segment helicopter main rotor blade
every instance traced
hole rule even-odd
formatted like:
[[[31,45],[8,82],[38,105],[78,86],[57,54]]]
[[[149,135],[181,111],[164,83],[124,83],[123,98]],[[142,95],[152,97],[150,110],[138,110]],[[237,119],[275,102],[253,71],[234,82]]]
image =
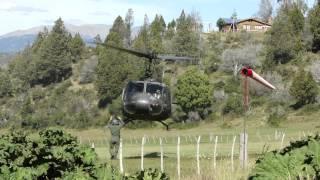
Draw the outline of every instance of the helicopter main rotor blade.
[[[177,56],[163,55],[159,55],[158,54],[157,59],[171,61],[192,61],[196,59],[191,57],[187,57],[179,56],[181,57]]]
[[[169,55],[158,55],[154,53],[147,53],[131,49],[125,48],[120,47],[109,44],[102,43],[98,43],[96,44],[100,45],[122,51],[132,54],[136,56],[146,58],[150,60],[154,60],[157,59],[165,61],[193,61],[197,59],[190,57],[177,56]]]
[[[142,52],[135,50],[131,49],[123,48],[108,44],[102,43],[98,43],[96,44],[101,45],[103,46],[112,48],[118,50],[126,52],[134,55],[140,57],[142,57],[150,59],[154,59],[158,58],[154,55],[155,54],[149,53],[150,54]]]

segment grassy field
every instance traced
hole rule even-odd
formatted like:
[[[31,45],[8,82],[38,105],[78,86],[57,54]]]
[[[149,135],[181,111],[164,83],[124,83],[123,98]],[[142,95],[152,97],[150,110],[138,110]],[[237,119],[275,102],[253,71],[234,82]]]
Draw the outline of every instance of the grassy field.
[[[168,132],[161,127],[153,129],[136,130],[132,130],[124,128],[122,131],[124,164],[124,171],[127,173],[132,173],[140,169],[141,138],[146,135],[146,143],[144,149],[145,158],[144,159],[144,168],[160,168],[160,153],[159,138],[163,138],[164,156],[165,154],[164,165],[165,171],[169,174],[172,179],[178,179],[176,158],[177,137],[180,136],[181,140],[180,152],[181,158],[181,179],[246,179],[250,170],[253,166],[256,158],[264,151],[269,150],[280,149],[282,143],[283,133],[285,134],[284,139],[283,146],[288,145],[290,141],[296,140],[315,133],[319,132],[320,126],[318,120],[311,120],[303,116],[291,116],[286,123],[277,128],[268,127],[255,117],[248,118],[247,123],[248,127],[247,130],[249,137],[248,147],[249,159],[249,166],[247,170],[242,170],[239,165],[239,133],[243,131],[241,118],[232,121],[232,128],[220,128],[223,122],[203,123],[199,126],[191,129],[182,130],[172,129]],[[119,165],[118,160],[110,161],[110,157],[108,147],[108,139],[110,139],[110,132],[106,129],[103,128],[99,129],[92,129],[80,131],[68,130],[69,132],[78,137],[79,141],[84,144],[95,145],[95,148],[101,162],[107,162],[117,166]],[[201,175],[197,176],[196,153],[196,138],[201,135],[200,149]],[[214,142],[215,136],[218,136],[217,157],[217,161],[216,168],[213,167],[213,158]],[[234,136],[237,136],[234,154],[234,170],[232,173],[231,162],[231,154],[232,140]]]

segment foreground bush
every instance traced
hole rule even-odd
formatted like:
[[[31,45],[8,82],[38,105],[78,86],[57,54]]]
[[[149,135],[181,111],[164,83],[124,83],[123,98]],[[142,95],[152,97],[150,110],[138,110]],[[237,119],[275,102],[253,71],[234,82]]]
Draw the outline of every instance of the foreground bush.
[[[280,151],[267,152],[264,156],[260,158],[256,161],[256,165],[251,174],[249,178],[250,180],[271,179],[320,179],[320,136],[318,135],[314,137],[310,137],[307,139],[289,143],[291,144]]]
[[[125,179],[130,180],[168,180],[170,179],[168,175],[159,171],[158,169],[149,168],[141,171],[137,171],[134,175],[127,176],[123,178]]]
[[[61,178],[66,179],[73,179],[79,177],[83,179],[96,179],[96,173],[97,167],[95,164],[97,157],[95,153],[91,148],[79,145],[76,140],[76,138],[59,130],[50,129],[39,132],[40,139],[35,140],[21,132],[15,132],[8,135],[2,135],[0,138],[0,173],[1,179],[57,179]]]

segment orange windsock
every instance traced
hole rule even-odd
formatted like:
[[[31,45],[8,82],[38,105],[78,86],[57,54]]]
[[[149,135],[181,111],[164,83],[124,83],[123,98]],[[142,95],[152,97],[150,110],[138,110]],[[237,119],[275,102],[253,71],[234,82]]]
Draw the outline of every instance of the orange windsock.
[[[242,75],[247,76],[253,79],[266,87],[275,90],[273,89],[277,89],[275,87],[259,75],[250,68],[246,67],[244,67],[243,69],[242,67],[241,73]]]

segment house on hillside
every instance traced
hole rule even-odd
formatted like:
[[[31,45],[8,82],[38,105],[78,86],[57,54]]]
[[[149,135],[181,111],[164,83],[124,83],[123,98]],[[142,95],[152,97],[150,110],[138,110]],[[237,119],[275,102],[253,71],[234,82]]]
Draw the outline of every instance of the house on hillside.
[[[229,18],[223,18],[224,24],[222,27],[221,31],[224,32],[238,31],[257,32],[264,32],[271,28],[271,24],[264,22],[254,18],[250,18],[241,20],[236,20]]]

